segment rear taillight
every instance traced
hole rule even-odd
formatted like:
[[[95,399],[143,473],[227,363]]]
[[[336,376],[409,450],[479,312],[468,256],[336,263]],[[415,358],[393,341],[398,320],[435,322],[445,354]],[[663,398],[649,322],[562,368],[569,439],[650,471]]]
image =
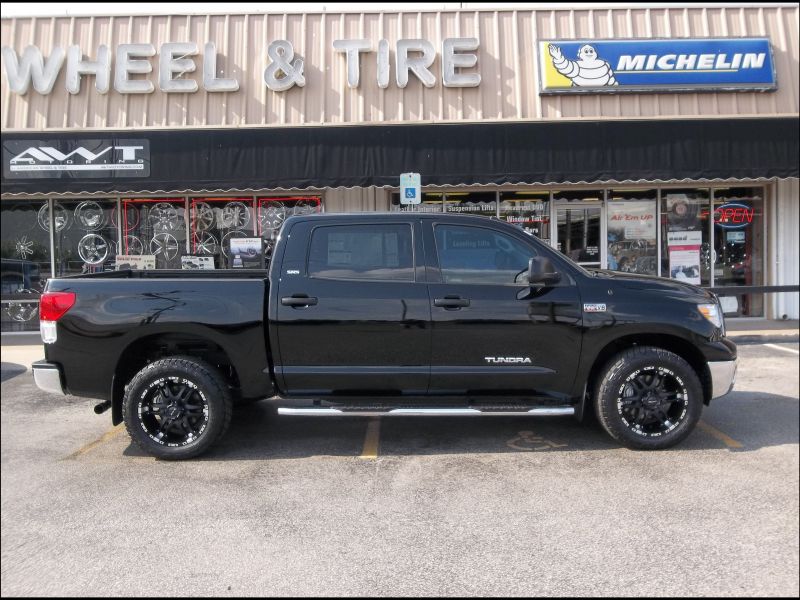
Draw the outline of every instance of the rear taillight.
[[[76,296],[75,292],[46,292],[41,296],[40,303],[40,320],[45,321],[56,321],[60,318],[75,304]]]
[[[57,338],[57,331],[56,322],[75,304],[76,296],[75,292],[45,292],[40,299],[40,331],[43,342],[49,344],[56,342]]]

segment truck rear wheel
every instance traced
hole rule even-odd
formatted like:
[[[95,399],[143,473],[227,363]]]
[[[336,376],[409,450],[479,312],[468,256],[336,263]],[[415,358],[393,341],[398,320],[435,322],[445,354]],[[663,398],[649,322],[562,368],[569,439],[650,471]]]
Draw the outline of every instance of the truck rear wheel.
[[[617,355],[606,365],[596,389],[595,406],[597,417],[604,429],[615,439],[627,447],[637,449],[661,449],[676,445],[691,433],[701,416],[703,401],[702,386],[693,368],[682,358],[674,353],[655,347],[633,347]]]
[[[186,357],[176,357],[158,360],[148,365],[135,376],[127,387],[123,400],[123,416],[127,430],[133,441],[145,452],[158,458],[172,460],[192,458],[204,452],[224,434],[230,423],[232,412],[232,400],[224,379],[212,366],[198,359]]]

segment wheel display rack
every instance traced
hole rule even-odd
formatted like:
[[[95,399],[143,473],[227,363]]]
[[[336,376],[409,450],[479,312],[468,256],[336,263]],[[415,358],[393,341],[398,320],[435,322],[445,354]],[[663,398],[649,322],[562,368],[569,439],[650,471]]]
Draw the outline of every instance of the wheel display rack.
[[[253,237],[254,213],[253,199],[249,198],[240,198],[230,197],[226,198],[206,197],[191,200],[189,213],[190,217],[190,251],[192,255],[209,256],[215,257],[218,269],[232,266],[227,263],[230,258],[230,239]]]
[[[293,215],[321,212],[320,197],[299,196],[295,197],[211,197],[191,199],[188,215],[184,198],[156,198],[124,199],[113,207],[107,199],[58,202],[51,204],[45,203],[37,210],[35,226],[50,235],[51,222],[59,238],[57,245],[65,264],[75,264],[70,256],[83,262],[83,272],[100,269],[119,254],[132,255],[154,254],[159,260],[159,268],[178,266],[169,263],[184,253],[219,257],[219,268],[230,267],[230,239],[260,236],[264,240],[263,253],[268,256],[285,220]],[[23,259],[32,252],[32,243],[20,237],[18,252]],[[118,226],[122,230],[118,239]]]
[[[179,267],[173,261],[185,252],[185,239],[186,223],[185,200],[176,198],[148,198],[144,199],[122,199],[122,239],[120,254],[133,256],[150,255],[156,256],[156,264],[158,268],[175,268]]]

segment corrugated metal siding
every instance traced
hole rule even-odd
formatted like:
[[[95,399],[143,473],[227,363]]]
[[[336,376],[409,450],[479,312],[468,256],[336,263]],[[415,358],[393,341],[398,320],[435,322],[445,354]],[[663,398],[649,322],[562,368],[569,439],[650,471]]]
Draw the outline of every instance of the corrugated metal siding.
[[[437,121],[591,118],[644,118],[758,116],[797,114],[800,95],[798,71],[798,7],[699,7],[568,10],[508,10],[165,16],[25,18],[2,20],[2,43],[20,52],[29,44],[37,44],[48,57],[54,45],[76,44],[93,60],[98,44],[147,43],[157,46],[166,41],[195,41],[201,48],[207,40],[217,43],[219,76],[236,76],[241,88],[235,93],[145,94],[96,93],[92,76],[83,79],[81,93],[72,97],[65,91],[63,71],[52,93],[44,97],[31,89],[25,97],[10,93],[5,76],[1,82],[3,129],[50,129],[280,126],[284,125]],[[539,96],[536,40],[549,38],[710,37],[715,36],[770,36],[780,85],[776,93],[726,93]],[[438,84],[429,90],[412,76],[408,87],[400,90],[393,80],[385,91],[377,87],[375,53],[362,57],[360,88],[347,88],[345,56],[332,50],[333,39],[369,38],[376,49],[378,39],[389,39],[392,59],[397,38],[427,38],[438,51],[432,70]],[[443,88],[441,81],[441,41],[448,37],[476,37],[481,41],[477,59],[483,83],[477,88]],[[283,92],[271,92],[262,81],[269,41],[288,38],[305,61],[306,86]],[[197,56],[195,78],[202,77],[202,58]],[[154,56],[151,78],[157,85],[158,65]]]
[[[364,212],[389,211],[389,193],[382,188],[369,187],[367,188],[326,188],[324,195],[324,208],[326,212]]]
[[[776,195],[775,208],[771,225],[774,233],[774,285],[797,285],[800,281],[800,230],[798,226],[800,222],[800,180],[793,178],[779,181],[775,185]],[[799,293],[774,294],[773,305],[775,319],[786,315],[791,319],[800,319]]]

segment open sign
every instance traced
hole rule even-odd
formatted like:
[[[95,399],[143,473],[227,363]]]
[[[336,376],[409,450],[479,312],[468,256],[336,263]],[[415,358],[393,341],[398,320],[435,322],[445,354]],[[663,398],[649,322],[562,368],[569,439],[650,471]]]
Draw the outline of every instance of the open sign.
[[[755,213],[755,208],[739,203],[727,203],[717,207],[714,211],[714,223],[725,229],[740,229],[752,223]],[[702,217],[707,216],[707,211]]]

